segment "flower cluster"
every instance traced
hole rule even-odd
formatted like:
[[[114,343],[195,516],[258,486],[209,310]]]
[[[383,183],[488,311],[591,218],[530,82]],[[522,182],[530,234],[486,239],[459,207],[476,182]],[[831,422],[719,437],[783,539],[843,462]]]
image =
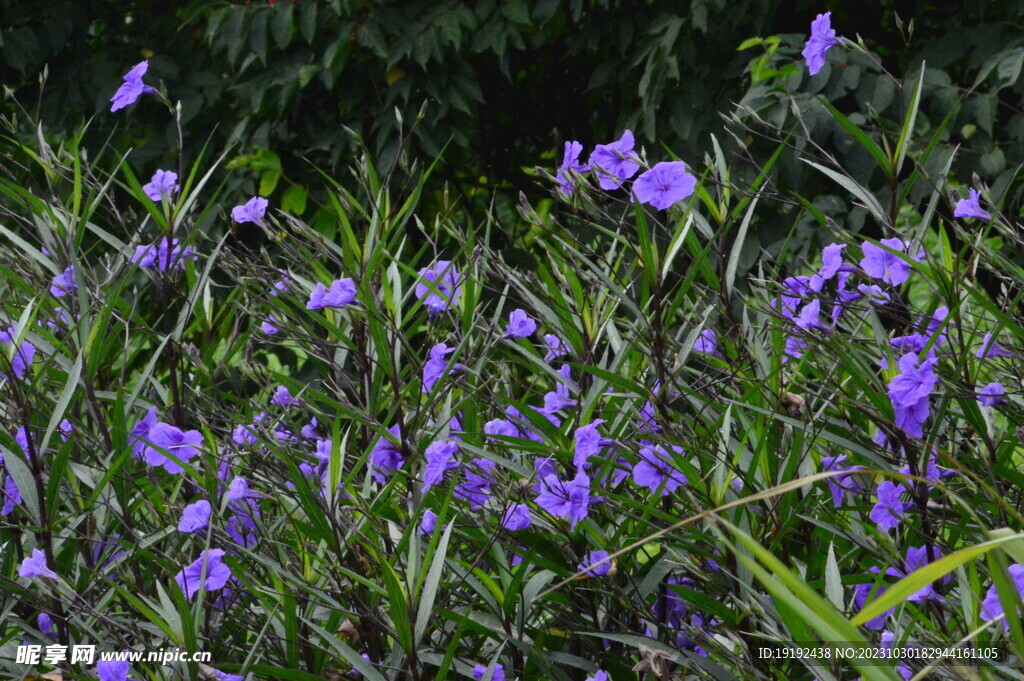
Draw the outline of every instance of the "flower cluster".
[[[634,150],[635,139],[632,132],[627,129],[619,140],[605,144],[598,144],[590,155],[587,165],[580,164],[578,159],[584,148],[579,141],[565,142],[563,161],[556,174],[560,190],[564,195],[571,195],[576,188],[576,177],[588,173],[593,173],[601,189],[608,191],[618,189],[641,169],[641,162]],[[664,210],[692,195],[696,187],[696,180],[683,161],[660,162],[638,176],[632,184],[632,191],[635,198],[660,210]]]

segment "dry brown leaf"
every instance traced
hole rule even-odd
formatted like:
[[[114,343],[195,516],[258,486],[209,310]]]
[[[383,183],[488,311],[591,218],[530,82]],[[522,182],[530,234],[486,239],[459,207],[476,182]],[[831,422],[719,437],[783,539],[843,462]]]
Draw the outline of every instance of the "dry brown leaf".
[[[640,661],[633,667],[632,671],[649,671],[656,675],[659,679],[663,679],[667,677],[670,671],[671,661],[669,655],[663,651],[651,649],[644,645],[639,645]]]

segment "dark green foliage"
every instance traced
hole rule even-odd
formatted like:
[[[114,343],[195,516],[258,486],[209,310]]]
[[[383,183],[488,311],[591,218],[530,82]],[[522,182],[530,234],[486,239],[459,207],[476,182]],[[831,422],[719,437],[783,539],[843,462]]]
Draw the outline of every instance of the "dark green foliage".
[[[783,129],[792,126],[791,91],[817,141],[857,174],[871,174],[870,159],[850,146],[826,112],[806,100],[820,92],[841,109],[857,109],[854,122],[879,131],[899,120],[906,97],[871,64],[859,59],[808,89],[788,65],[799,61],[800,42],[818,5],[754,1],[643,2],[523,0],[465,2],[406,0],[366,3],[339,0],[142,2],[23,2],[4,0],[0,78],[26,109],[38,111],[50,136],[75,129],[84,119],[97,115],[88,132],[92,143],[113,137],[134,149],[130,162],[145,176],[175,152],[175,132],[146,100],[118,117],[106,112],[122,73],[143,58],[152,57],[150,74],[182,101],[183,124],[204,134],[187,138],[184,157],[191,160],[211,135],[216,147],[237,140],[235,166],[251,172],[232,176],[231,185],[251,177],[250,190],[264,189],[273,202],[297,214],[321,210],[325,202],[314,166],[332,173],[360,154],[346,128],[357,132],[378,164],[387,169],[398,148],[399,114],[414,131],[410,154],[445,155],[427,194],[448,182],[464,196],[462,207],[478,218],[497,188],[521,190],[536,201],[545,194],[523,168],[555,165],[564,139],[580,139],[588,148],[630,127],[649,149],[665,148],[682,158],[697,159],[712,149],[708,133],[721,129],[719,117],[740,101]],[[1018,110],[1024,41],[1012,27],[1022,14],[1021,2],[967,3],[957,9],[880,4],[870,11],[851,1],[828,3],[845,35],[861,34],[878,46],[883,65],[912,72],[923,59],[928,65],[921,111],[914,133],[928,135],[953,111],[932,163],[939,166],[955,144],[965,147],[955,172],[964,181],[975,171],[998,190],[1010,184],[1013,170],[1024,158],[1024,118]],[[819,198],[819,206],[851,211],[823,192],[820,174],[783,157],[779,187]],[[752,246],[777,252],[784,235],[755,224]],[[495,206],[509,230],[522,229],[511,201],[500,194]],[[846,225],[860,230],[865,215],[853,208]],[[49,77],[40,98],[38,76],[45,66]],[[766,158],[756,145],[747,151],[760,163]],[[776,35],[766,46],[745,38]],[[729,154],[741,150],[720,134]],[[807,229],[797,232],[798,242],[810,238]]]

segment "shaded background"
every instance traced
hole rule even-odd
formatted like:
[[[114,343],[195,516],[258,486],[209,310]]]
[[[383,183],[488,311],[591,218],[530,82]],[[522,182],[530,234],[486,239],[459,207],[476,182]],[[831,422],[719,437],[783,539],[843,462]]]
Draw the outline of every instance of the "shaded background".
[[[964,147],[954,171],[964,181],[976,172],[987,182],[1012,184],[1008,169],[1021,162],[1022,115],[1019,77],[1024,51],[1021,2],[942,2],[718,0],[619,2],[607,0],[480,0],[476,2],[311,0],[132,2],[2,0],[0,76],[9,93],[2,106],[8,116],[20,106],[41,120],[47,135],[58,141],[93,117],[85,139],[91,149],[110,141],[116,149],[134,148],[131,161],[145,178],[159,167],[172,167],[178,144],[168,113],[151,97],[113,115],[108,102],[129,67],[149,57],[148,83],[162,82],[184,111],[186,163],[209,140],[217,151],[234,141],[229,188],[266,195],[274,205],[309,218],[326,218],[317,168],[338,177],[359,151],[347,128],[358,133],[377,162],[386,168],[399,146],[397,110],[409,125],[425,105],[407,150],[415,158],[443,157],[433,187],[451,186],[470,215],[492,204],[512,228],[519,191],[536,203],[551,193],[528,169],[539,166],[554,169],[565,139],[578,139],[587,147],[616,138],[630,127],[654,159],[670,153],[699,164],[715,133],[733,154],[741,148],[723,129],[722,116],[741,101],[784,129],[792,124],[792,100],[824,93],[841,111],[860,110],[881,129],[900,118],[901,99],[875,68],[832,69],[815,87],[796,87],[806,75],[799,52],[815,13],[828,10],[841,36],[862,36],[886,68],[899,76],[927,60],[923,125],[940,120],[952,106],[961,109],[943,142]],[[817,197],[826,190],[819,177],[784,159],[778,170],[779,188]],[[760,45],[737,51],[746,38],[780,35],[779,47],[768,55]],[[840,140],[830,141],[831,121],[820,121],[820,143],[842,155],[848,151]],[[745,152],[756,161],[770,153],[750,138]],[[19,120],[26,140],[35,135],[24,115]],[[762,234],[761,249],[783,238]],[[853,216],[848,227],[858,231],[864,216]],[[966,92],[987,69],[976,91]],[[41,93],[40,72],[49,72]]]

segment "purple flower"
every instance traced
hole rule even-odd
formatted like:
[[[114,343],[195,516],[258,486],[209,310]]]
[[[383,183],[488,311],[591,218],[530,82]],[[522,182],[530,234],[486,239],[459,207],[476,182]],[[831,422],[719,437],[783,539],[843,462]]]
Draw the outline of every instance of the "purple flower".
[[[77,290],[77,284],[74,266],[70,266],[61,273],[55,277],[49,290],[54,297],[62,297],[73,291]]]
[[[784,346],[783,353],[784,354],[783,361],[787,362],[791,359],[796,359],[802,357],[807,347],[807,341],[802,337],[794,335],[787,336]]]
[[[671,460],[671,455],[662,444],[652,445],[646,442],[639,452],[640,460],[633,468],[633,482],[639,486],[648,488],[652,492],[660,491],[660,496],[665,496],[675,491],[679,487],[688,483],[687,478],[679,471],[675,467]],[[680,455],[684,453],[681,447],[674,445],[671,447],[674,453]]]
[[[434,385],[446,372],[450,362],[445,358],[447,354],[455,350],[455,347],[448,347],[446,343],[442,342],[432,347],[429,352],[429,358],[424,364],[423,370],[422,393],[428,393],[432,390]],[[452,369],[464,369],[463,365],[456,363],[452,365]]]
[[[949,312],[948,307],[944,305],[938,307],[934,312],[932,316],[928,321],[926,332],[930,335],[935,337],[935,345],[943,345],[946,341],[946,336],[938,332],[943,326]]]
[[[902,660],[898,659],[892,654],[882,654],[879,659],[895,660],[896,668],[901,677],[904,681],[908,681],[914,676],[913,672]],[[881,637],[880,642],[881,646],[879,650],[884,651],[888,651],[892,649],[896,641],[895,634],[889,631],[883,631]]]
[[[838,273],[843,265],[842,252],[846,245],[833,243],[825,247],[822,252],[822,266],[818,271],[817,276],[822,282],[830,279]]]
[[[400,469],[404,465],[404,460],[397,446],[385,437],[381,436],[375,443],[369,457],[373,477],[382,485],[386,482],[392,471]],[[400,439],[400,429],[397,424],[388,429],[389,433],[397,439]]]
[[[345,278],[332,282],[329,289],[325,288],[323,284],[318,283],[312,292],[305,309],[314,310],[326,308],[341,308],[353,302],[356,297],[356,287],[352,278]]]
[[[544,490],[544,481],[547,476],[552,475],[557,475],[557,471],[553,457],[539,457],[533,460],[535,485],[534,486],[535,491],[539,494]]]
[[[808,275],[800,275],[796,276],[788,277],[784,280],[783,285],[796,296],[800,297],[809,295],[815,292],[812,286],[812,277]]]
[[[134,426],[129,437],[129,443],[133,449],[133,456],[136,458],[142,458],[147,447],[147,441],[149,438],[149,431],[158,421],[157,411],[155,407],[152,407],[141,421]]]
[[[890,481],[884,481],[878,485],[876,492],[878,500],[870,513],[870,519],[874,522],[884,531],[889,531],[899,526],[906,510],[913,504],[900,501],[902,486]]]
[[[722,358],[718,348],[718,340],[715,331],[711,329],[703,329],[700,333],[693,346],[693,350],[699,352],[716,357]]]
[[[363,674],[355,668],[350,669],[350,674],[354,677],[358,678],[362,678]],[[361,658],[367,663],[373,665],[372,658],[366,653],[362,653]]]
[[[97,662],[96,671],[100,681],[128,681],[128,676],[130,669],[130,663],[126,660],[101,660]]]
[[[831,12],[818,15],[811,25],[811,35],[806,44],[802,54],[808,65],[809,74],[813,76],[817,74],[825,63],[826,54],[829,48],[840,43],[837,39],[835,30],[831,28],[830,20]]]
[[[263,420],[264,414],[263,412],[254,419],[252,424],[242,425],[244,424],[236,425],[232,432],[232,441],[236,444],[242,446],[254,446],[260,441],[254,429],[257,424]]]
[[[123,78],[123,82],[111,99],[112,104],[110,111],[115,112],[135,102],[143,93],[151,93],[155,90],[141,81],[148,68],[148,59],[134,66]]]
[[[515,407],[510,405],[505,410],[507,422],[513,424],[516,429],[516,434],[512,437],[518,437],[540,443],[544,442],[543,437],[531,428],[529,420]],[[544,415],[549,417],[549,414]]]
[[[583,571],[587,574],[594,577],[606,576],[610,572],[612,565],[612,561],[608,560],[609,552],[604,550],[590,551],[585,557],[582,563],[577,566],[578,570]]]
[[[54,307],[54,316],[46,320],[37,320],[37,324],[40,326],[45,326],[54,331],[58,331],[69,326],[69,320],[66,311],[60,307]]]
[[[245,675],[240,675],[230,674],[216,669],[212,669],[212,671],[216,677],[216,681],[245,681],[246,679]]]
[[[183,569],[176,575],[175,580],[188,599],[192,599],[204,583],[202,578],[205,569],[205,591],[214,591],[223,588],[232,575],[229,567],[222,562],[225,551],[217,549],[204,550],[200,558]]]
[[[554,474],[548,475],[541,480],[541,491],[536,500],[537,505],[553,516],[571,520],[571,529],[575,528],[576,524],[587,516],[589,506],[597,501],[590,496],[590,479],[581,468],[572,480],[563,482]]]
[[[863,610],[869,596],[875,588],[874,584],[870,582],[855,584],[854,591],[854,607],[858,610]],[[876,631],[882,629],[886,620],[895,610],[895,606],[873,619],[863,625],[868,628]],[[874,599],[880,597],[888,589],[884,586],[878,586],[874,594]],[[878,567],[872,566],[869,571],[877,576],[881,571]]]
[[[925,465],[922,477],[927,481],[933,483],[938,483],[943,478],[953,476],[957,474],[955,470],[943,467],[940,468],[935,462],[935,453],[934,449],[929,456]],[[909,464],[901,468],[899,472],[904,475],[911,475]]]
[[[238,544],[246,548],[251,548],[258,542],[258,528],[252,515],[245,513],[230,516],[225,526],[225,532]]]
[[[457,486],[454,493],[456,497],[466,500],[472,510],[481,510],[491,497],[491,486],[493,482],[493,473],[496,468],[495,462],[482,458],[472,459],[472,464],[481,472],[477,473],[467,468],[465,472],[465,480]]]
[[[474,668],[473,677],[476,681],[485,681],[485,677],[490,679],[490,681],[505,681],[505,675],[502,664],[495,664],[492,674],[488,677],[487,674],[488,667],[478,663]]]
[[[40,632],[47,636],[55,636],[55,630],[53,626],[51,616],[47,613],[40,613],[37,618],[37,622]]]
[[[280,407],[287,408],[295,404],[296,400],[291,394],[287,387],[283,385],[278,385],[272,398],[270,399],[272,404]]]
[[[117,540],[121,538],[120,534],[115,533],[108,537],[100,537],[95,542],[91,550],[93,563],[99,567],[104,573],[109,573],[112,569],[112,563],[120,560],[126,555],[124,551],[119,550],[120,546]]]
[[[997,357],[1008,358],[1012,356],[1010,352],[1000,345],[994,338],[992,333],[986,333],[982,342],[976,351],[975,356],[980,359]]]
[[[929,342],[929,338],[921,333],[916,332],[903,336],[894,337],[889,341],[892,348],[903,353],[911,352],[916,353],[920,353]],[[887,361],[883,359],[883,362]]]
[[[250,222],[259,225],[264,225],[263,221],[269,202],[266,198],[255,196],[245,203],[245,204],[233,207],[231,214],[234,221],[239,224]]]
[[[991,221],[992,215],[981,208],[979,203],[980,195],[980,190],[971,189],[969,192],[969,198],[958,200],[954,212],[954,218],[976,218],[985,221]]]
[[[802,301],[802,297],[784,294],[771,300],[771,306],[778,311],[784,318],[792,320],[796,315],[798,307]]]
[[[929,415],[930,407],[929,397],[938,380],[934,370],[938,360],[932,353],[920,361],[916,353],[907,353],[900,358],[899,365],[901,372],[888,385],[888,394],[895,411],[896,425],[913,437],[923,437],[923,424]]]
[[[182,248],[177,238],[170,240],[165,236],[155,245],[137,246],[135,252],[129,260],[140,267],[153,269],[159,271],[165,271],[173,269],[183,269],[185,265],[185,259],[198,259],[197,255],[190,246]]]
[[[898,286],[909,279],[911,269],[909,264],[902,258],[890,251],[901,253],[906,251],[910,245],[897,238],[881,239],[881,244],[890,250],[881,247],[866,241],[862,243],[862,250],[863,256],[860,265],[866,274],[876,279],[880,279],[893,286]],[[913,258],[918,261],[923,257],[923,253],[919,251],[918,255]]]
[[[438,517],[436,513],[429,509],[426,509],[423,514],[419,528],[418,533],[422,535],[432,534],[437,526]]]
[[[624,181],[632,177],[639,169],[638,158],[633,151],[634,137],[630,130],[625,130],[620,140],[607,144],[598,145],[589,157],[588,164],[598,177],[600,187],[605,190],[612,190],[621,187]]]
[[[851,300],[856,300],[861,297],[865,298],[870,302],[879,305],[886,305],[891,299],[889,293],[877,285],[859,284],[857,287],[857,293],[850,292],[846,292],[846,296],[851,296]]]
[[[594,675],[585,679],[585,681],[611,681],[610,677],[606,671],[598,670]]]
[[[30,448],[29,435],[25,426],[21,426],[15,433],[15,442],[30,461],[32,460],[32,449]],[[2,457],[0,457],[0,462],[2,462]]]
[[[711,617],[698,613],[692,613],[687,624],[687,629],[696,632],[697,640],[692,639],[685,633],[682,632],[676,635],[676,646],[684,650],[690,650],[700,657],[708,657],[709,655],[706,649],[701,646],[698,642],[701,636],[707,636],[704,631],[717,625],[718,621]]]
[[[1005,403],[1005,396],[1006,392],[1003,386],[997,382],[992,382],[978,390],[978,401],[984,406],[990,407]]]
[[[856,493],[863,489],[857,475],[847,474],[826,479],[833,498],[833,503],[835,508],[841,507],[848,493]],[[847,458],[845,454],[832,457],[822,457],[822,472],[839,471],[846,471],[851,472],[859,470],[864,470],[864,466],[841,467]]]
[[[178,175],[172,171],[157,170],[151,179],[151,181],[142,187],[145,194],[154,202],[158,202],[164,199],[170,200],[174,194],[181,189],[178,183]]]
[[[52,570],[47,566],[45,553],[40,549],[33,549],[31,555],[25,558],[20,567],[19,574],[21,577],[28,578],[45,577],[51,579],[58,579],[59,575]]]
[[[799,328],[805,330],[815,329],[824,330],[828,329],[820,320],[820,300],[814,299],[803,306],[799,312],[793,319],[794,324]]]
[[[277,322],[273,315],[268,315],[266,319],[261,324],[261,330],[268,335],[272,335],[278,333],[279,331],[278,327],[276,326]]]
[[[613,443],[613,441],[602,437],[597,428],[606,421],[602,419],[597,419],[591,423],[580,427],[575,430],[575,446],[573,464],[584,471],[591,457],[599,455],[603,447]]]
[[[683,599],[678,591],[670,588],[663,599],[659,595],[658,602],[658,609],[664,603],[667,616],[668,622],[673,628],[681,628],[688,610],[686,603]],[[694,583],[692,579],[688,577],[679,577],[675,575],[670,575],[666,581],[666,586],[680,586],[692,589],[694,588]]]
[[[206,500],[199,500],[185,507],[183,511],[177,528],[180,532],[189,533],[203,529],[207,527],[212,510],[210,502]]]
[[[905,560],[905,571],[889,568],[886,573],[901,578],[923,567],[931,562],[928,545],[919,547],[911,547],[907,549]],[[935,583],[930,583],[907,598],[908,601],[918,603],[929,601],[941,602],[943,598],[935,591]],[[942,557],[938,549],[932,546],[931,551],[936,559]],[[942,581],[948,581],[950,575],[946,575]]]
[[[149,442],[143,451],[143,457],[148,464],[155,466],[162,466],[168,473],[177,474],[184,470],[178,462],[168,457],[161,449],[183,462],[187,462],[199,453],[199,448],[203,443],[203,434],[197,430],[184,431],[177,427],[163,422],[158,422],[149,429],[147,438]]]
[[[461,300],[461,280],[455,266],[449,261],[440,260],[433,267],[421,269],[418,273],[421,281],[417,283],[414,292],[417,299],[423,301],[424,306],[428,308],[431,319],[454,304],[459,304]]]
[[[424,473],[424,479],[423,492],[425,493],[433,486],[441,482],[446,471],[458,467],[459,463],[453,458],[458,449],[456,442],[439,440],[430,444],[425,451],[426,465]]]
[[[520,503],[508,508],[503,515],[501,523],[501,528],[511,531],[516,531],[528,528],[532,524],[532,520],[529,508],[527,504]]]
[[[14,377],[18,379],[22,378],[25,371],[35,360],[36,354],[36,347],[25,338],[18,346],[10,361],[11,370]],[[3,352],[9,356],[8,346],[14,344],[16,336],[16,327],[12,326],[5,330],[0,329],[0,341],[3,345]],[[4,372],[0,370],[0,377],[7,377]],[[5,367],[6,362],[1,362],[0,367]]]
[[[639,176],[633,183],[633,192],[640,201],[651,205],[658,210],[664,210],[693,194],[696,184],[696,178],[688,171],[685,163],[681,161],[661,162]]]
[[[232,480],[225,495],[230,502],[239,502],[244,500],[258,497],[259,495],[250,490],[247,480],[240,476],[235,476]],[[331,443],[327,441],[327,455],[329,455]],[[238,507],[235,503],[231,507]]]
[[[489,436],[487,441],[492,441],[497,437],[520,438],[519,429],[513,423],[505,419],[494,419],[484,424],[484,433]]]
[[[523,338],[528,337],[534,333],[537,327],[536,323],[523,309],[516,309],[510,315],[510,319],[504,335],[506,337]]]
[[[303,426],[300,432],[303,437],[307,439],[315,440],[319,439],[316,429],[318,425],[316,417],[313,417],[308,425]]]
[[[573,407],[577,404],[576,400],[571,398],[570,391],[570,387],[575,387],[576,385],[571,378],[571,369],[569,365],[563,365],[558,372],[565,380],[556,382],[555,391],[549,392],[544,395],[544,407],[540,410],[545,413],[551,414],[555,412]]]
[[[269,291],[270,295],[275,296],[290,293],[289,283],[290,279],[286,270],[282,269],[277,269],[281,276],[273,285],[272,289]]]
[[[981,605],[981,619],[985,621],[992,621],[1000,616],[1004,615],[1004,610],[994,583],[988,590],[984,599]],[[1022,598],[1024,598],[1024,565],[1018,564],[1009,565],[1008,571],[1015,587]],[[1003,625],[1004,632],[1009,630],[1009,623],[1004,618]]]
[[[560,190],[564,195],[569,195],[573,192],[575,184],[572,176],[569,171],[580,174],[590,171],[589,167],[579,163],[578,159],[583,148],[581,143],[577,141],[566,141],[564,144],[564,153],[562,163],[556,173],[556,178],[560,186]]]
[[[564,355],[568,354],[569,350],[567,346],[563,340],[557,336],[550,334],[546,334],[543,338],[548,349],[544,359],[547,363]]]

